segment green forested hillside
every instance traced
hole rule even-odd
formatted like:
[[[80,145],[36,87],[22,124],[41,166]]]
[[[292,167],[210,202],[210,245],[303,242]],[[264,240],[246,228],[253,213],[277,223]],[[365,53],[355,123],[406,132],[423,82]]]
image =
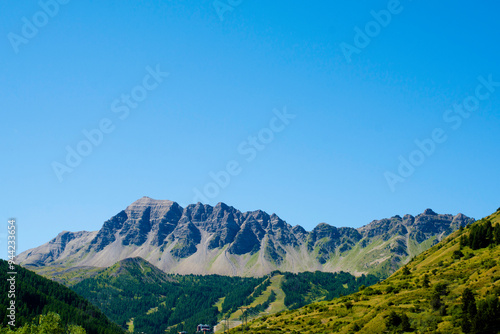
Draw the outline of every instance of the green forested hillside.
[[[110,321],[101,311],[86,300],[68,288],[58,283],[49,280],[19,266],[15,266],[15,290],[16,312],[16,327],[20,327],[33,321],[36,321],[38,316],[52,312],[59,314],[61,319],[61,324],[66,325],[73,324],[82,326],[90,334],[106,334],[123,333],[123,331],[115,324]],[[5,327],[8,323],[7,312],[7,308],[11,299],[6,292],[10,290],[10,282],[6,280],[12,276],[6,273],[13,271],[9,269],[7,261],[0,260],[0,301],[0,313],[1,325]]]
[[[166,274],[143,259],[135,258],[121,261],[103,271],[96,276],[84,280],[72,287],[76,291],[96,305],[108,316],[122,327],[151,334],[168,332],[173,333],[184,330],[192,333],[199,323],[205,323],[214,326],[226,315],[233,319],[241,315],[240,306],[249,306],[248,312],[255,316],[297,307],[315,301],[347,294],[358,290],[359,286],[377,283],[377,277],[369,275],[357,278],[347,273],[326,273],[322,272],[294,274],[275,272],[262,278],[247,278],[212,275],[203,276],[191,275],[186,276]],[[274,276],[280,276],[279,285],[270,286]],[[284,296],[284,302],[279,300],[278,294]]]
[[[367,286],[375,284],[380,280],[377,277],[372,275],[356,277],[345,272],[335,273],[318,272],[307,272],[295,274],[291,273],[285,273],[285,279],[282,285],[282,288],[286,296],[284,301],[285,305],[288,309],[295,309],[311,303],[320,299],[324,299],[329,300],[339,296],[350,294],[357,291],[360,286]]]
[[[329,301],[315,303],[296,310],[286,311],[259,319],[250,323],[247,332],[260,334],[285,332],[292,333],[426,333],[473,333],[477,334],[500,333],[500,210],[492,215],[454,233],[448,238],[417,257],[386,280],[370,287],[361,287],[359,292]]]
[[[175,333],[182,330],[194,329],[199,323],[216,324],[219,311],[215,305],[221,297],[226,297],[222,307],[225,312],[239,307],[253,291],[255,287],[263,282],[266,278],[250,278],[228,277],[215,275],[205,276],[191,275],[183,276],[166,274],[144,260],[139,258],[122,260],[110,267],[93,278],[86,279],[72,287],[76,291],[96,305],[115,322],[124,328],[133,325],[135,332],[143,332],[151,334],[168,332]]]

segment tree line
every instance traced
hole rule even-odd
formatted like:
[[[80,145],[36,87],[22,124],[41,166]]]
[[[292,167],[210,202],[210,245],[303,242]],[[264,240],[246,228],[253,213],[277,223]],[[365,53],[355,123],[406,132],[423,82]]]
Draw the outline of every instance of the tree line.
[[[285,293],[285,305],[290,309],[295,309],[306,305],[321,297],[325,297],[326,301],[337,297],[350,294],[358,291],[361,286],[369,286],[379,282],[380,279],[373,275],[364,275],[357,277],[345,272],[332,273],[316,271],[317,272],[305,272],[296,274],[292,273],[284,273],[285,277],[282,288]],[[325,296],[325,289],[327,292]]]
[[[483,222],[479,222],[470,226],[469,229],[470,230],[468,235],[462,235],[460,239],[460,246],[463,247],[467,246],[474,250],[485,248],[491,245],[500,245],[500,224],[493,226],[490,220],[486,220]]]

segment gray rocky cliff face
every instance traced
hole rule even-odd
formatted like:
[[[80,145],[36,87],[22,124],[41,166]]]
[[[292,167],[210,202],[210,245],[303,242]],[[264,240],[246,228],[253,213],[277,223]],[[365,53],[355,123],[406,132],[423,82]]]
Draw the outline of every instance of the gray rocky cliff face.
[[[347,227],[338,228],[325,223],[318,224],[310,233],[300,226],[291,226],[275,214],[270,215],[261,210],[242,212],[221,202],[214,207],[198,203],[183,208],[175,202],[142,197],[105,222],[98,232],[63,232],[48,243],[20,254],[17,259],[22,265],[32,266],[63,265],[70,263],[74,266],[108,266],[129,257],[141,257],[167,272],[188,273],[208,273],[252,276],[269,273],[273,270],[299,271],[312,270],[337,271],[342,270],[354,273],[367,273],[373,270],[394,270],[416,252],[408,242],[413,239],[417,245],[429,240],[435,243],[453,231],[474,221],[462,214],[454,215],[440,215],[429,209],[414,217],[408,215],[376,220],[358,229]]]

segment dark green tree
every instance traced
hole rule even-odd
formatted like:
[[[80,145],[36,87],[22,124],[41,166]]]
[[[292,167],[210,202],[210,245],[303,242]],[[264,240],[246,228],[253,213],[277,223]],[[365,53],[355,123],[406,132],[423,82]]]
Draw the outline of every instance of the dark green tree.
[[[423,278],[422,284],[424,288],[428,288],[430,285],[430,283],[429,278],[427,274],[425,274]]]
[[[498,296],[494,295],[492,296],[488,296],[485,300],[477,301],[477,312],[473,326],[475,333],[494,334],[500,332],[500,308],[498,300]]]
[[[434,291],[432,295],[430,300],[430,304],[433,310],[435,311],[439,310],[442,306],[443,304],[441,299],[441,295],[435,291]]]
[[[473,292],[467,287],[462,294],[462,325],[461,325],[463,333],[473,333],[474,329],[475,318],[477,314],[476,301]]]
[[[500,244],[500,224],[496,224],[498,225],[495,225],[493,233],[494,234],[495,244]]]
[[[405,276],[409,276],[411,273],[410,269],[406,266],[404,266],[402,270],[402,274]]]
[[[439,282],[441,283],[437,283],[434,287],[434,291],[441,296],[445,296],[449,294],[448,284],[443,282]]]
[[[406,313],[403,313],[401,316],[401,328],[403,332],[407,332],[411,331],[411,327],[408,316],[407,317]]]
[[[470,244],[469,239],[467,235],[462,235],[460,238],[460,249],[464,248],[462,247],[470,246]]]
[[[387,317],[385,321],[386,327],[389,329],[394,329],[401,325],[402,321],[401,317],[394,311],[391,311],[389,315]]]
[[[385,324],[388,330],[392,332],[407,332],[412,330],[408,316],[404,313],[400,315],[395,312],[396,311],[391,311],[390,313],[385,320]]]

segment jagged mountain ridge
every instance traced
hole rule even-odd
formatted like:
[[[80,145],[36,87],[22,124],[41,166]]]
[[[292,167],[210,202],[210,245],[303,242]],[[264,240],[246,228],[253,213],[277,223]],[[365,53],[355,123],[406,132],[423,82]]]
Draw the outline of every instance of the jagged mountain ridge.
[[[500,231],[500,207],[496,212],[468,227],[454,232],[443,241],[416,257],[403,268],[384,281],[353,294],[327,301],[311,304],[299,309],[262,317],[250,323],[245,329],[246,333],[261,334],[284,333],[303,333],[305,325],[309,333],[353,333],[366,334],[389,333],[476,333],[487,334],[500,333]],[[241,327],[230,330],[231,334],[240,333]],[[467,299],[466,289],[469,293]]]
[[[167,273],[192,274],[213,274],[251,276],[266,274],[274,270],[297,272],[318,270],[334,272],[341,270],[355,274],[375,273],[381,276],[390,274],[408,260],[455,230],[475,221],[463,215],[439,215],[429,209],[415,217],[408,215],[379,220],[357,229],[346,227],[337,228],[322,222],[309,232],[299,226],[292,227],[275,214],[270,215],[263,211],[242,212],[221,202],[214,207],[198,203],[183,208],[175,202],[143,197],[107,221],[98,232],[63,232],[48,243],[20,254],[17,259],[22,265],[35,267],[48,266],[83,266],[108,267],[121,260],[131,257],[142,257]]]

